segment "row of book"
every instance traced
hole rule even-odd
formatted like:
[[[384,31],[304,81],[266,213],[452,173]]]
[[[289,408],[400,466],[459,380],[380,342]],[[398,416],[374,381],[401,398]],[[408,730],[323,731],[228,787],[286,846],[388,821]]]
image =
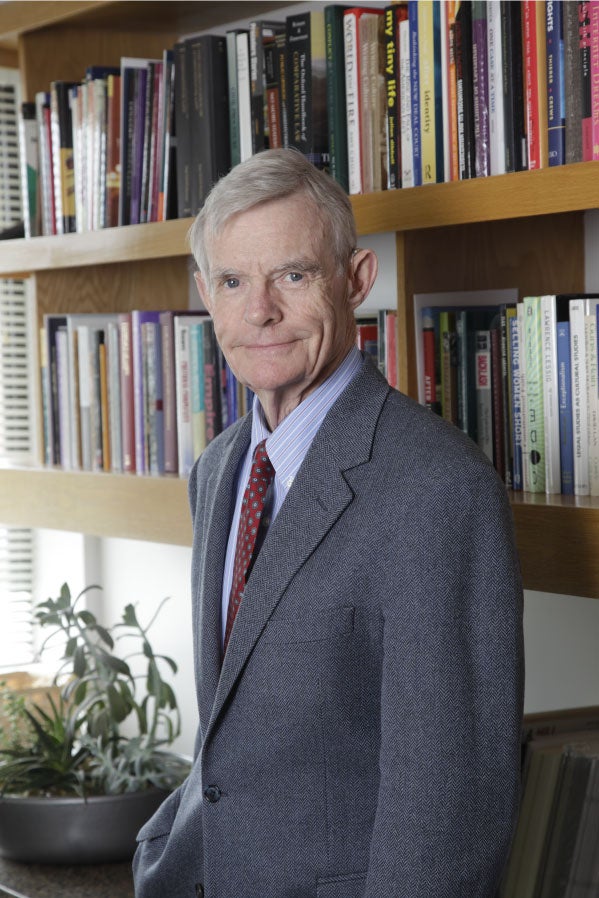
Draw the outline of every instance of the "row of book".
[[[422,378],[419,395],[424,403],[467,433],[490,458],[509,488],[551,494],[599,495],[599,395],[598,330],[599,296],[589,294],[525,297],[522,302],[497,306],[431,307],[422,308],[421,327]]]
[[[55,81],[21,109],[21,151],[26,233],[30,235],[61,233],[196,215],[213,183],[236,164],[266,147],[293,146],[334,176],[351,194],[458,179],[596,158],[599,147],[599,10],[594,2],[467,0],[411,0],[382,8],[333,5],[288,16],[281,21],[257,20],[223,35],[200,34],[181,39],[159,59],[122,58],[117,68],[89,66],[81,83]]]
[[[239,384],[218,348],[211,319],[203,312],[135,311],[124,313],[45,315],[41,335],[41,369],[44,451],[44,463],[67,470],[187,476],[196,458],[216,435],[251,408],[252,392]],[[358,323],[357,345],[371,355],[378,367],[397,380],[395,313],[385,312]]]
[[[538,715],[525,726],[521,807],[511,852],[499,898],[595,898],[599,892],[599,708],[587,708],[554,714]]]

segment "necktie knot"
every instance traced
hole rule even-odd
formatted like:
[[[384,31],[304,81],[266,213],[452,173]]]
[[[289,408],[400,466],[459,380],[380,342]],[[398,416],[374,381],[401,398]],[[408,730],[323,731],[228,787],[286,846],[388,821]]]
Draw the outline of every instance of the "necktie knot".
[[[248,575],[255,557],[256,541],[269,487],[274,477],[275,471],[266,451],[265,439],[255,447],[250,473],[242,501],[236,545],[232,583],[227,614],[224,643],[224,650],[226,650],[233,625],[243,594]]]

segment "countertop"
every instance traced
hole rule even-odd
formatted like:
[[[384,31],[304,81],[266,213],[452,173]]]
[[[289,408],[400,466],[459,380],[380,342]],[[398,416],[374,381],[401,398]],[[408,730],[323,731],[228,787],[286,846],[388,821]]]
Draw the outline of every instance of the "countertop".
[[[42,865],[19,863],[0,858],[0,898],[7,896],[14,898],[134,898],[133,883],[130,863],[68,866],[58,865]]]

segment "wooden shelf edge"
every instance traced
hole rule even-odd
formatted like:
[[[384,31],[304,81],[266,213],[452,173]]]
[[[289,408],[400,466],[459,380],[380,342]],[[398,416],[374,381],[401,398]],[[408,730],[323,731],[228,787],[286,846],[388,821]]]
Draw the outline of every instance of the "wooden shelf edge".
[[[191,521],[187,497],[187,481],[181,478],[71,472],[47,469],[8,469],[0,469],[0,520],[5,525],[80,532],[101,537],[117,537],[186,546],[191,546]]]
[[[585,497],[524,495],[515,493],[511,495],[513,513],[524,586],[527,589],[557,594],[599,598],[599,554],[596,549],[599,544],[599,499]]]
[[[562,213],[599,208],[599,161],[470,180],[355,196],[351,197],[359,233],[363,235],[384,232],[397,232]],[[186,237],[193,218],[127,226],[77,234],[15,239],[0,245],[0,276],[13,276],[20,273],[172,257],[184,257],[189,255]]]

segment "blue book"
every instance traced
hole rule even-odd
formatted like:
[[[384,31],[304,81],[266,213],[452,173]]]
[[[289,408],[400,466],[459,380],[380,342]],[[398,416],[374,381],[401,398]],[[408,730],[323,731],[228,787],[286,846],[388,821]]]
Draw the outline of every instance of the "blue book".
[[[559,321],[557,325],[557,353],[558,375],[559,419],[561,470],[561,491],[565,494],[574,494],[573,424],[572,413],[571,357],[570,336],[570,325],[568,321]]]
[[[417,0],[408,0],[408,15],[410,35],[410,73],[411,95],[412,135],[412,145],[414,186],[422,185],[421,144],[420,121],[420,90],[418,36],[418,5]]]
[[[510,356],[510,373],[512,388],[513,448],[512,488],[517,492],[523,489],[522,465],[522,433],[523,419],[521,399],[520,339],[517,317],[510,317],[508,321],[509,327],[509,336],[511,351]]]
[[[548,120],[548,134],[549,166],[565,164],[565,88],[564,65],[563,10],[563,4],[557,0],[548,0],[546,7],[547,102]]]

